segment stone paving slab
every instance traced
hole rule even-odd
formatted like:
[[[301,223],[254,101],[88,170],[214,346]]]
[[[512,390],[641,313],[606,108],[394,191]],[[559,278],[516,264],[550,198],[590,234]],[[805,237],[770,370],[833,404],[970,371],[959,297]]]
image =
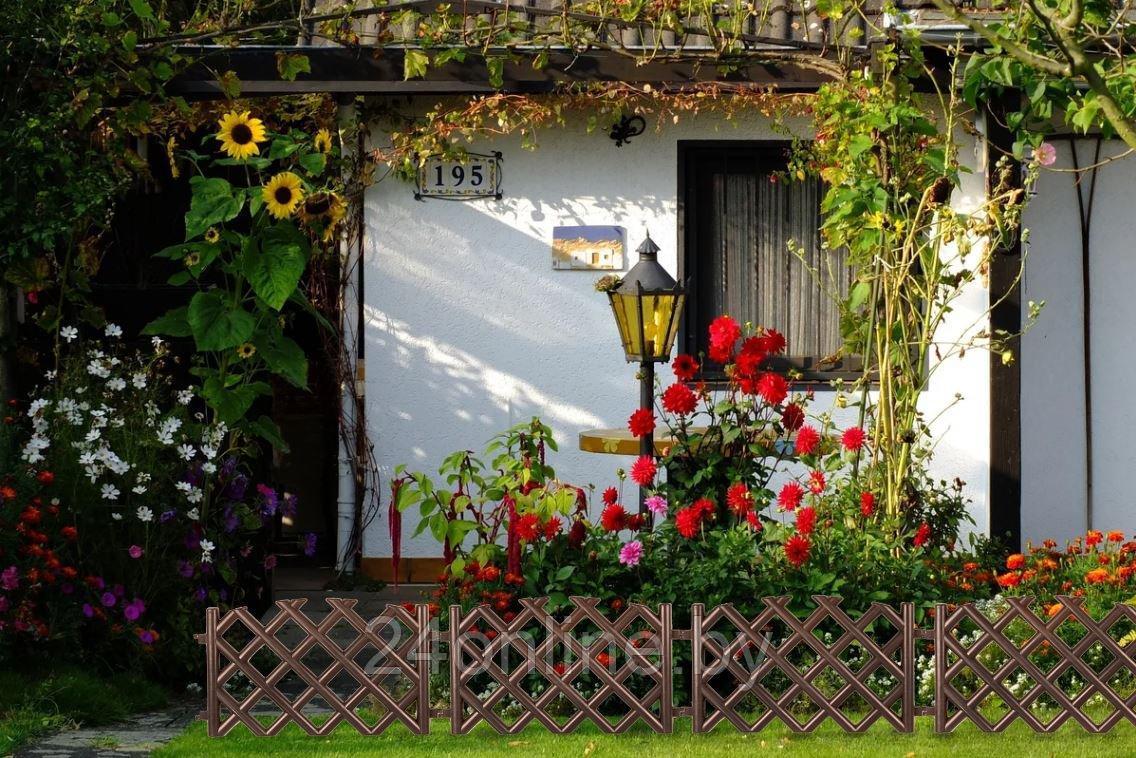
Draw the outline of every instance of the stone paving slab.
[[[108,758],[124,756],[145,756],[182,733],[202,709],[200,702],[181,702],[161,711],[139,714],[124,722],[100,727],[86,727],[62,731],[25,747],[16,753],[17,758]]]

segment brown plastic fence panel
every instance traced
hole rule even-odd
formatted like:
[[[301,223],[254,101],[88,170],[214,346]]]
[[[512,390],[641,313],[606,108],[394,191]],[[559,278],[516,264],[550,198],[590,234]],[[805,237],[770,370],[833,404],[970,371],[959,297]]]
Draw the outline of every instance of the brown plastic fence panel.
[[[464,614],[455,606],[450,609],[450,637],[451,730],[455,734],[465,734],[482,721],[501,733],[517,733],[535,719],[554,733],[568,733],[588,719],[604,732],[621,733],[640,720],[659,733],[671,732],[673,725],[671,607],[663,603],[656,614],[643,605],[631,604],[613,619],[606,618],[594,598],[572,597],[573,608],[561,621],[545,610],[548,598],[522,600],[522,610],[507,622],[485,605]],[[517,705],[514,714],[504,713],[509,698]]]
[[[935,731],[949,732],[967,719],[985,731],[1002,731],[1018,718],[1038,732],[1052,732],[1071,718],[1088,731],[1102,734],[1123,719],[1136,724],[1136,693],[1131,693],[1131,683],[1136,674],[1136,644],[1122,645],[1121,639],[1136,628],[1136,607],[1119,603],[1098,622],[1083,607],[1082,598],[1059,597],[1061,608],[1051,607],[1043,617],[1032,610],[1032,597],[1007,598],[1008,610],[992,621],[971,603],[954,608],[941,605],[935,611]]]
[[[329,613],[317,623],[303,613],[304,599],[277,601],[277,614],[264,623],[241,607],[220,616],[217,608],[207,609],[206,630],[197,640],[205,645],[207,659],[206,710],[204,716],[210,737],[224,735],[241,723],[257,736],[275,735],[289,723],[296,723],[311,735],[325,735],[345,721],[363,734],[379,734],[397,721],[416,734],[428,733],[430,715],[428,694],[431,632],[427,605],[418,605],[413,613],[399,606],[389,606],[377,616],[366,621],[354,609],[356,600],[328,598]],[[253,689],[238,696],[227,687],[241,673]],[[376,716],[369,724],[359,712],[364,706]],[[260,719],[273,718],[266,726]]]
[[[794,731],[809,732],[829,718],[847,732],[862,732],[881,718],[903,733],[914,730],[914,606],[905,602],[899,611],[877,603],[856,620],[841,610],[839,598],[816,596],[817,608],[803,621],[790,611],[788,597],[762,598],[766,608],[753,619],[746,618],[731,605],[721,605],[706,613],[700,604],[692,608],[693,699],[692,710],[694,732],[706,732],[725,719],[744,732],[758,732],[777,718]]]

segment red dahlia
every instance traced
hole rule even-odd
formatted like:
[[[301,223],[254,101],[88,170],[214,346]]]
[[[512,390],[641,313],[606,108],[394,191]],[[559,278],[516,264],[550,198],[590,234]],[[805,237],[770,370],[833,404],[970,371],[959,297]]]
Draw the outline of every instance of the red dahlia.
[[[749,490],[744,483],[739,482],[732,485],[727,489],[726,498],[727,505],[732,512],[739,517],[751,510],[753,506]]]
[[[626,525],[627,515],[626,511],[621,504],[613,504],[605,507],[601,515],[601,524],[604,529],[609,532],[617,532],[623,529]]]
[[[783,335],[775,329],[765,329],[760,338],[762,350],[767,353],[772,354],[780,354],[786,349],[786,341]]]
[[[701,521],[699,512],[692,507],[687,507],[679,510],[675,515],[675,525],[677,530],[684,538],[691,539],[695,537],[700,529]]]
[[[820,436],[818,432],[810,426],[803,426],[798,430],[796,438],[795,448],[797,455],[810,455],[815,451],[820,442]]]
[[[862,492],[860,496],[860,510],[863,517],[869,517],[873,514],[875,501],[874,495],[870,492]]]
[[[515,528],[518,538],[526,542],[531,542],[537,539],[539,532],[539,520],[536,514],[531,513],[520,516],[517,520]]]
[[[649,409],[641,408],[633,412],[628,420],[628,427],[631,433],[635,437],[641,437],[653,432],[655,425],[655,419],[653,414]]]
[[[826,486],[826,478],[824,472],[817,470],[815,470],[810,472],[808,479],[808,487],[811,492],[815,494],[819,494],[823,492]]]
[[[741,336],[741,327],[726,314],[715,319],[711,324],[709,328],[710,354],[716,362],[725,363],[732,357],[734,345]]]
[[[757,385],[757,393],[761,395],[766,402],[772,405],[777,405],[783,402],[788,395],[789,385],[786,379],[782,376],[778,374],[770,372],[766,372],[760,378]]]
[[[690,388],[680,382],[676,382],[667,388],[662,395],[662,402],[664,409],[673,414],[683,416],[693,413],[697,406],[697,396]]]
[[[749,526],[755,531],[760,531],[763,527],[760,518],[755,511],[752,510],[746,513],[746,520]]]
[[[782,412],[782,423],[786,430],[795,431],[801,428],[805,419],[804,412],[798,404],[793,403],[786,406]]]
[[[691,507],[698,515],[701,518],[708,517],[712,517],[716,510],[716,504],[711,498],[700,498],[693,503]]]
[[[562,525],[561,519],[552,516],[543,526],[543,532],[546,540],[550,541],[560,532]]]
[[[927,544],[931,536],[931,527],[925,522],[920,524],[916,532],[913,543],[917,547],[921,547]]]
[[[786,541],[784,545],[784,550],[787,560],[795,567],[799,567],[805,563],[809,557],[810,543],[807,537],[797,534],[792,534]]]
[[[841,439],[841,443],[844,449],[848,451],[856,451],[863,447],[865,440],[865,433],[863,429],[859,427],[850,427],[843,432]]]
[[[783,486],[778,496],[778,504],[784,510],[795,510],[801,503],[805,495],[805,490],[797,481],[790,481]]]
[[[656,475],[658,470],[653,457],[649,455],[643,455],[638,457],[631,467],[630,474],[631,479],[637,484],[641,486],[646,486],[652,483]]]
[[[796,523],[797,531],[802,535],[807,536],[811,534],[815,527],[816,521],[816,513],[814,508],[810,506],[805,506],[796,510]]]
[[[618,490],[614,487],[609,487],[602,493],[602,498],[605,505],[611,505],[617,502],[618,498]]]
[[[696,359],[687,354],[678,354],[674,359],[672,363],[672,369],[676,377],[681,380],[686,381],[692,380],[698,372],[700,367]]]

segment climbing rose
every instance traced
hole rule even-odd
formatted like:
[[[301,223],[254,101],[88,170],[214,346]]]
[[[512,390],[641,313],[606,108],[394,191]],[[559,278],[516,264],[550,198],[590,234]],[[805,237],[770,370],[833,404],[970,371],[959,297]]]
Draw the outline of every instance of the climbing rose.
[[[858,427],[850,427],[842,433],[841,443],[844,449],[848,451],[857,451],[864,445],[865,439],[865,434],[862,428]]]
[[[809,556],[810,545],[809,541],[806,537],[799,534],[792,534],[786,541],[784,545],[784,550],[787,560],[795,567],[799,567],[805,563]]]
[[[675,523],[677,531],[684,537],[691,540],[698,533],[701,521],[699,512],[692,507],[688,507],[679,510],[675,516]]]
[[[782,412],[782,423],[785,429],[793,431],[800,429],[803,424],[805,419],[803,409],[797,404],[793,403],[786,406]]]
[[[811,534],[815,527],[816,521],[816,511],[810,506],[806,506],[796,510],[796,523],[797,531],[802,535],[807,536]]]
[[[696,375],[700,367],[698,362],[691,356],[687,354],[678,354],[672,362],[672,369],[676,377],[681,380],[686,381],[692,380]]]
[[[653,457],[649,455],[643,455],[638,457],[632,466],[630,472],[631,479],[637,484],[641,486],[647,486],[653,481],[657,473],[657,467]]]
[[[752,507],[752,502],[749,491],[744,483],[739,482],[732,485],[728,488],[726,495],[726,502],[731,511],[740,516],[749,511]]]
[[[619,562],[627,566],[636,566],[640,561],[643,551],[643,547],[641,541],[635,540],[627,543],[622,546],[619,555]]]
[[[875,501],[874,495],[870,492],[862,492],[860,496],[860,509],[862,516],[869,517],[873,514]]]
[[[1017,553],[1009,556],[1006,561],[1006,566],[1008,569],[1015,570],[1022,569],[1025,565],[1025,556],[1019,553]]]
[[[644,503],[650,512],[656,515],[665,515],[668,509],[668,504],[666,499],[659,495],[653,495],[645,499]]]
[[[623,506],[618,504],[613,504],[605,507],[601,515],[601,524],[605,531],[612,532],[618,532],[626,526],[627,514]]]
[[[709,335],[710,343],[709,354],[712,360],[718,363],[727,363],[732,356],[734,345],[741,335],[741,327],[729,316],[724,315],[714,319],[709,328]]]
[[[811,492],[815,494],[819,494],[823,492],[826,486],[826,479],[824,473],[818,470],[815,470],[810,472],[808,479],[808,487]]]
[[[798,455],[809,455],[815,451],[820,441],[820,436],[818,432],[810,426],[803,426],[798,430],[795,445],[795,450]]]
[[[664,409],[673,414],[683,416],[693,413],[697,406],[697,397],[691,389],[680,382],[676,382],[667,388],[662,395],[662,402]]]
[[[757,385],[757,393],[761,395],[764,400],[771,405],[777,405],[783,402],[788,394],[789,386],[787,380],[779,374],[770,372],[766,372],[760,378]]]
[[[617,502],[618,498],[618,490],[614,487],[608,487],[604,491],[602,495],[603,502],[607,505],[611,505]]]
[[[797,481],[790,481],[783,486],[778,495],[778,504],[784,510],[795,510],[801,503],[805,495],[805,491]]]
[[[920,524],[916,532],[913,543],[915,547],[922,547],[929,541],[931,534],[931,527],[925,522]]]
[[[656,424],[653,413],[649,410],[644,408],[640,408],[633,412],[628,420],[628,427],[631,433],[635,437],[641,437],[653,432]]]

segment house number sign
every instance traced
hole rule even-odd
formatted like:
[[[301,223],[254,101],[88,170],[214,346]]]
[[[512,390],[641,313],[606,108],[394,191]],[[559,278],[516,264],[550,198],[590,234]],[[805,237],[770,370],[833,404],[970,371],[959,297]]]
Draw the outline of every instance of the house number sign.
[[[501,152],[494,152],[489,154],[468,153],[464,161],[448,160],[438,156],[429,156],[417,170],[415,199],[471,200],[481,198],[501,199]]]

